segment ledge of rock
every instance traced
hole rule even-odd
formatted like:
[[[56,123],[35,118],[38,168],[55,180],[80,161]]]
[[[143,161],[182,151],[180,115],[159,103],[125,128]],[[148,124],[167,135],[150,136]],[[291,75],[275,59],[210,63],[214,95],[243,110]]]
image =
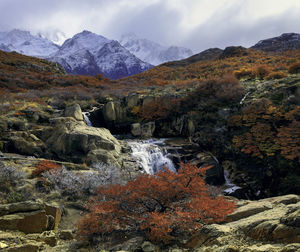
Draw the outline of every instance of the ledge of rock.
[[[203,227],[199,233],[189,240],[187,247],[194,249],[193,251],[270,251],[278,252],[289,251],[300,251],[300,196],[296,195],[287,195],[278,197],[268,198],[257,201],[248,201],[238,202],[238,209],[228,217],[228,223],[207,225]]]

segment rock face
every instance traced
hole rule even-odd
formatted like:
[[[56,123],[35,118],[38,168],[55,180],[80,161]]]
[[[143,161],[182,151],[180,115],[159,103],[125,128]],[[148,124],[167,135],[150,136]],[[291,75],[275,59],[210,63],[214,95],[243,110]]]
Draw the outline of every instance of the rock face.
[[[131,125],[131,134],[136,137],[148,138],[152,137],[153,134],[155,130],[155,122],[150,122],[142,124],[138,123],[135,123]]]
[[[298,251],[300,248],[300,235],[299,218],[300,197],[296,195],[288,195],[284,196],[269,198],[257,201],[242,201],[236,202],[239,206],[235,212],[228,216],[228,223],[219,225],[215,224],[204,226],[200,233],[192,238],[187,244],[188,247],[193,248],[193,251]]]

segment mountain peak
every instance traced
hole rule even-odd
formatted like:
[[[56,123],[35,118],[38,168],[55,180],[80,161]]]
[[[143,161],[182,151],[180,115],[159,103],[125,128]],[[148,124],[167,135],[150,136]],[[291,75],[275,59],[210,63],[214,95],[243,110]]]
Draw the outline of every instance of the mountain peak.
[[[148,62],[153,65],[157,65],[166,62],[171,61],[178,60],[189,57],[193,54],[191,50],[186,48],[175,46],[166,47],[155,42],[147,39],[139,38],[133,33],[127,33],[122,36],[120,42],[122,46],[123,46],[139,58],[146,62]]]
[[[7,32],[2,32],[0,39],[1,48],[7,51],[16,51],[23,54],[31,56],[36,56],[41,57],[50,55],[58,50],[58,46],[48,40],[48,39],[38,35],[33,35],[28,31],[18,29],[14,29]]]

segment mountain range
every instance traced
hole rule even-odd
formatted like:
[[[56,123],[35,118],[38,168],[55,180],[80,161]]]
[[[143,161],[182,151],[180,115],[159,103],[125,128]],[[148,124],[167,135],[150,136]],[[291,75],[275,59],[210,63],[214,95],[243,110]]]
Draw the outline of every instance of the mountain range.
[[[123,35],[119,41],[109,39],[103,36],[85,30],[64,41],[61,47],[47,38],[47,34],[32,35],[29,31],[24,31],[15,29],[7,32],[0,32],[0,50],[11,52],[15,51],[25,55],[43,58],[61,64],[67,73],[78,75],[95,75],[100,74],[111,79],[117,79],[143,72],[157,65],[168,62],[167,65],[181,66],[189,64],[197,61],[217,58],[221,55],[222,50],[218,48],[211,48],[194,55],[190,49],[174,46],[167,47],[147,39],[138,38],[135,34],[131,33]],[[296,49],[300,49],[300,34],[294,33],[285,33],[277,37],[262,40],[250,48],[270,52],[278,52]],[[55,41],[61,41],[64,36],[62,32],[48,35]]]
[[[15,29],[7,32],[0,32],[0,50],[11,52],[14,51],[30,56],[40,57],[61,64],[68,73],[83,75],[95,75],[100,73],[104,76],[113,79],[118,79],[127,76],[133,75],[147,70],[158,64],[168,61],[179,60],[188,56],[192,55],[192,51],[188,49],[174,46],[166,47],[152,41],[144,39],[139,39],[134,35],[126,35],[122,36],[121,43],[115,40],[111,40],[100,35],[85,30],[64,41],[64,43],[60,46],[48,39],[47,36],[41,34],[33,35],[28,31]],[[56,41],[63,38],[64,34],[50,34],[50,37]]]

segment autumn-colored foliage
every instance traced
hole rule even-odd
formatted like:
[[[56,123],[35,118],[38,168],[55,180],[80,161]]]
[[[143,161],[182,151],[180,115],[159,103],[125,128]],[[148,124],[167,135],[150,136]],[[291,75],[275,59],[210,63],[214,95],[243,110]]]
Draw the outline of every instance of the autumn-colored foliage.
[[[223,196],[211,197],[207,186],[203,177],[206,171],[209,167],[199,169],[197,166],[189,164],[181,164],[181,169],[176,173],[171,172],[167,169],[154,175],[143,174],[125,185],[114,185],[107,187],[103,186],[98,189],[97,195],[91,199],[88,206],[89,212],[80,221],[78,225],[79,234],[81,238],[92,238],[100,235],[104,236],[110,234],[114,231],[137,231],[142,235],[146,235],[149,239],[155,242],[167,243],[174,239],[176,235],[184,233],[189,235],[200,229],[203,223],[221,222],[230,213],[234,211],[235,207],[234,202],[226,200]]]
[[[300,125],[299,121],[300,111],[300,107],[296,106],[294,109],[287,112],[274,105],[271,101],[265,98],[264,98],[251,102],[248,106],[244,108],[241,115],[235,115],[228,119],[228,127],[237,127],[247,129],[243,134],[233,136],[233,144],[244,153],[256,157],[263,159],[267,156],[274,156],[279,153],[284,157],[291,160],[300,160]]]
[[[300,73],[300,61],[297,62],[293,64],[289,67],[288,72],[293,74]]]
[[[36,177],[40,177],[44,172],[52,170],[59,170],[61,169],[61,165],[58,164],[51,161],[46,160],[42,160],[36,165],[34,171],[33,169],[32,175]]]
[[[267,80],[274,79],[280,79],[288,76],[287,75],[287,74],[283,72],[279,71],[272,71],[274,72],[270,72],[266,77]]]
[[[174,115],[178,109],[180,104],[178,99],[174,98],[159,97],[155,97],[152,101],[147,102],[147,103],[142,105],[138,110],[137,114],[143,119],[148,120],[155,120],[164,119],[168,118],[172,113]],[[132,112],[135,112],[133,111],[138,109],[134,107]]]
[[[240,85],[238,80],[234,76],[226,75],[221,78],[216,78],[206,81],[200,83],[196,89],[192,92],[184,99],[183,106],[186,106],[190,108],[194,108],[199,105],[202,106],[209,107],[213,104],[230,104],[239,101],[245,93],[245,91],[241,85]]]

